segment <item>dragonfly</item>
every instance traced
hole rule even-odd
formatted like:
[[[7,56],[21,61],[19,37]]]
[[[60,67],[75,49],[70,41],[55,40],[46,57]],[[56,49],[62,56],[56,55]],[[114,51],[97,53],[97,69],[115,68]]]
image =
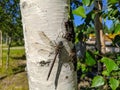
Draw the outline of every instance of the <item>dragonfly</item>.
[[[57,45],[56,41],[55,44],[46,36],[44,32],[39,32],[40,36],[40,37],[46,45],[43,46],[46,46],[49,50],[51,48],[54,49],[55,48],[55,55],[52,63],[48,74],[47,79],[48,80],[52,71],[53,67],[57,57],[61,51],[61,50],[63,47],[64,46],[62,41],[59,41]],[[50,47],[49,48],[49,46],[50,46]],[[54,47],[54,48],[53,48],[53,47]]]
[[[63,42],[61,40],[56,47],[56,51],[55,49],[56,53],[55,51],[55,56],[52,63],[48,74],[47,79],[48,80],[52,71],[54,65],[57,57],[61,51],[61,50],[63,47]]]

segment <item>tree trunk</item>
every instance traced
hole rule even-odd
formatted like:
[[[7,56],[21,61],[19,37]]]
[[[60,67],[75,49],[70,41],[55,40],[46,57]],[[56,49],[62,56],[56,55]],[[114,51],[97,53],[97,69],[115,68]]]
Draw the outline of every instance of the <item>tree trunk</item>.
[[[96,13],[94,20],[95,24],[96,38],[96,47],[100,54],[105,54],[106,51],[105,46],[104,34],[103,31],[102,18],[100,15],[100,11],[102,10],[102,0],[95,0],[95,4],[94,2],[95,8],[95,15]],[[102,63],[98,62],[98,74],[101,74],[103,68],[102,67]],[[101,88],[102,87],[98,88],[101,89]]]
[[[3,64],[2,55],[2,31],[0,29],[0,68]]]
[[[106,50],[105,49],[105,43],[103,30],[102,19],[101,15],[100,17],[100,12],[102,9],[102,0],[95,0],[95,8],[96,12],[94,13],[96,13],[94,21],[95,23],[96,37],[96,47],[99,52],[103,54],[105,54]]]
[[[12,37],[8,36],[8,47],[7,52],[6,65],[6,71],[9,67],[9,62],[10,52],[11,42],[11,38]]]
[[[66,34],[65,22],[66,22],[68,18],[67,19],[68,14],[67,9],[68,5],[67,0],[21,0],[20,4],[21,6],[22,19],[24,34],[25,45],[27,60],[27,70],[29,82],[29,89],[32,90],[76,90],[77,84],[76,70],[75,72],[74,69],[73,63],[71,60],[70,52],[73,46],[72,42],[69,42],[62,37]],[[52,71],[50,76],[48,80],[47,79],[49,71],[53,61],[56,54],[55,51],[57,50],[56,47],[57,47],[59,43],[60,43],[64,44],[60,48],[58,47],[60,52],[59,52],[57,57]]]

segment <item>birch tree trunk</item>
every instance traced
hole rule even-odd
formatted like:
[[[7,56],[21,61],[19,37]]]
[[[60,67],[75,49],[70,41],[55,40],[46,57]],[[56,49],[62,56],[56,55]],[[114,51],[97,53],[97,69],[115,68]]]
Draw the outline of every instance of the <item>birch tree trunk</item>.
[[[66,32],[65,25],[66,20],[67,22],[68,16],[68,1],[66,0],[20,0],[21,11],[22,15],[22,19],[24,34],[25,45],[27,60],[27,70],[29,82],[29,89],[32,90],[77,90],[77,82],[76,71],[74,71],[74,67],[72,62],[71,60],[70,53],[71,49],[73,46],[72,42],[69,42],[63,38],[63,34],[64,36]],[[63,46],[60,51],[61,51],[57,57],[57,58],[52,71],[49,79],[47,80],[48,73],[50,69],[52,62],[54,59],[56,53],[55,52],[55,48],[58,46],[56,45],[60,42],[64,43],[63,44]]]

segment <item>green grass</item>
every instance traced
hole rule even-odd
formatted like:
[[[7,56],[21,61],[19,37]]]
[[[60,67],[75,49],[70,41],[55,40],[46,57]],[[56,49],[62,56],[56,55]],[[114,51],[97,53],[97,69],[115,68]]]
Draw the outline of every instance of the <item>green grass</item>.
[[[6,67],[7,51],[6,47],[5,46],[2,52],[2,60],[3,62],[1,67],[0,68],[0,90],[28,90],[27,73],[26,75],[25,69],[26,63],[25,52],[24,48],[19,49],[15,48],[17,49],[11,49],[10,52],[9,63],[9,67],[7,70]],[[4,78],[1,78],[2,77]]]
[[[25,61],[25,50],[23,49],[11,49],[10,52],[9,63],[9,67],[6,71],[6,65],[7,53],[7,49],[3,49],[2,59],[3,63],[2,64],[2,68],[0,68],[0,74],[10,74],[14,73],[14,70],[13,69],[18,67],[19,69],[20,67],[17,66],[21,65],[19,64]]]

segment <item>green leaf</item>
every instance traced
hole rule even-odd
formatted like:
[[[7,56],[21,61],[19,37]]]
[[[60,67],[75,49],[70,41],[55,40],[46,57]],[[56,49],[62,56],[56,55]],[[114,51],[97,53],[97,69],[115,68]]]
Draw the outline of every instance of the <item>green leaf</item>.
[[[94,54],[97,55],[99,54],[99,51],[95,51]]]
[[[116,24],[118,25],[115,27],[115,32],[113,33],[118,34],[120,31],[120,24]]]
[[[77,69],[78,71],[81,67],[81,63],[79,62],[77,62]]]
[[[117,65],[114,61],[109,58],[105,57],[104,56],[101,60],[101,63],[102,61],[105,65],[107,69],[108,73],[109,73],[114,70],[118,70],[118,66]]]
[[[91,5],[90,4],[90,0],[82,0],[82,3],[87,6]]]
[[[85,61],[87,65],[92,66],[96,64],[96,62],[91,52],[89,51],[87,51],[86,54],[86,60]]]
[[[109,74],[107,70],[106,70],[102,72],[102,75],[107,76],[109,76]]]
[[[119,2],[119,0],[108,0],[108,2],[112,4],[115,3]]]
[[[79,6],[79,7],[71,12],[74,14],[80,16],[84,18],[86,18],[85,10],[84,10],[83,6]]]
[[[92,83],[92,87],[98,87],[104,85],[104,78],[101,76],[97,76],[93,78]]]
[[[116,10],[113,11],[112,16],[116,15],[118,12],[117,8]]]
[[[92,13],[92,18],[94,21],[95,15],[95,13]]]
[[[86,65],[85,64],[81,64],[81,66],[82,72],[86,72],[87,70]]]
[[[117,56],[117,59],[120,60],[120,56]]]
[[[110,78],[110,79],[109,83],[111,88],[113,89],[111,90],[116,90],[117,88],[118,86],[119,88],[119,81],[113,78]]]

